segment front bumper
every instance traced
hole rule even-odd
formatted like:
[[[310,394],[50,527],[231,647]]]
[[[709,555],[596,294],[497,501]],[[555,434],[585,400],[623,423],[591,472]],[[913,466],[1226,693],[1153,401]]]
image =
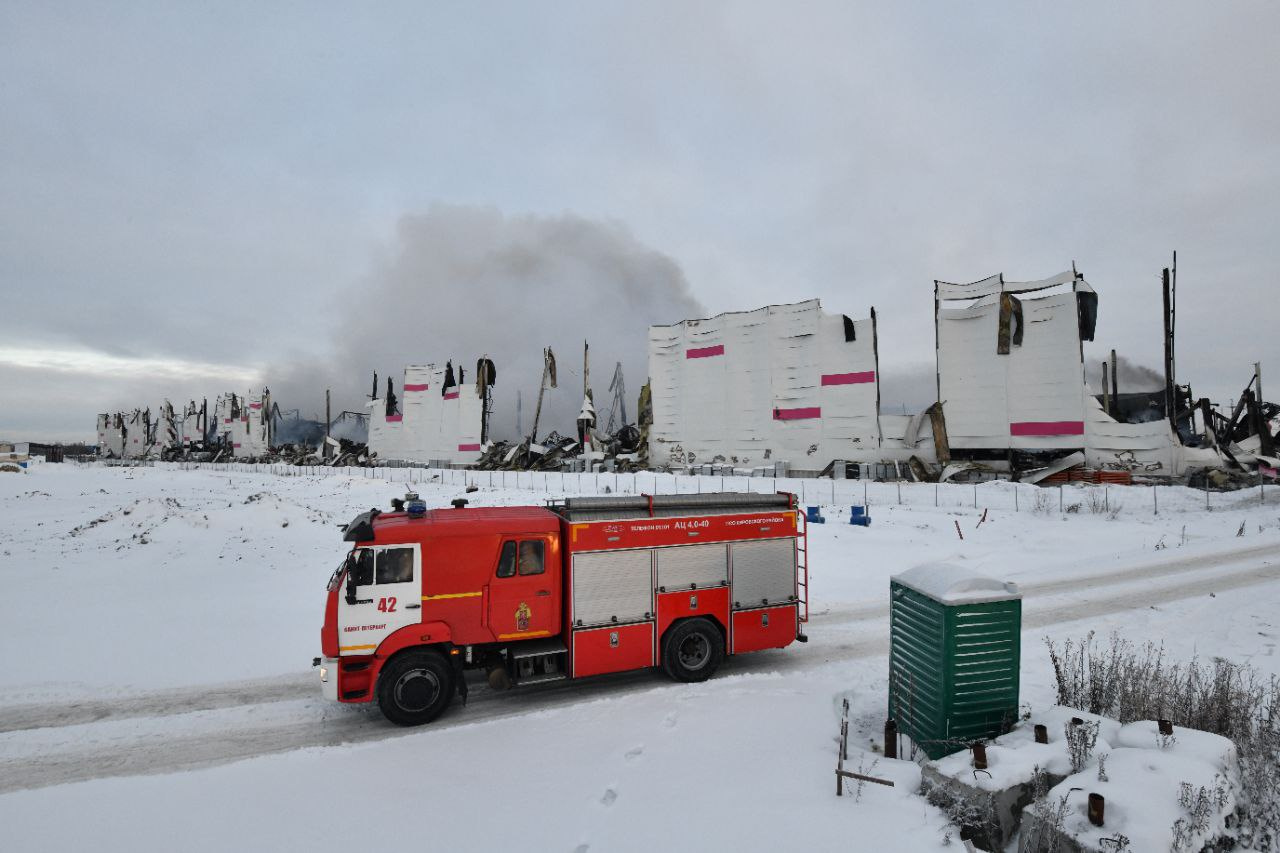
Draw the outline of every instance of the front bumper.
[[[321,659],[318,670],[323,695],[325,699],[335,701],[339,700],[338,685],[339,662],[337,658],[326,658]]]

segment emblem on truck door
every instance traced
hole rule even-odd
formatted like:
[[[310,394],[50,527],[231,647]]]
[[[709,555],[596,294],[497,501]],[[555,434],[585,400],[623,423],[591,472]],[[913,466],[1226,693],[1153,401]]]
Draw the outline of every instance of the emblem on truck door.
[[[528,630],[530,624],[531,610],[525,601],[521,603],[515,613],[517,631],[524,632]]]

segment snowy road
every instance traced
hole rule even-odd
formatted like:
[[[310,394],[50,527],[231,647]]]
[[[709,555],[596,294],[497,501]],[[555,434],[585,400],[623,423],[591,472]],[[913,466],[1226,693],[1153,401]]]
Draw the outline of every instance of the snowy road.
[[[323,701],[311,671],[277,678],[198,687],[141,692],[98,701],[16,705],[0,708],[0,793],[107,777],[152,774],[192,769],[293,750],[368,742],[550,711],[561,707],[634,693],[683,690],[647,672],[542,686],[515,693],[497,693],[477,684],[467,708],[458,708],[426,730],[404,730],[384,722],[374,709],[341,707]],[[1280,559],[1273,544],[1235,549],[1212,555],[1147,562],[1099,575],[1024,584],[1026,631],[1280,580]],[[884,656],[889,644],[883,603],[813,614],[809,629],[811,642],[778,652],[757,654],[726,662],[721,678],[802,671],[832,663]]]

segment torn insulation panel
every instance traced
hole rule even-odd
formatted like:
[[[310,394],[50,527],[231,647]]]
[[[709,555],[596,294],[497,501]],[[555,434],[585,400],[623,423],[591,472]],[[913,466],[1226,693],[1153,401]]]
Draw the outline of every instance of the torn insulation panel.
[[[878,370],[874,315],[862,321],[824,312],[817,299],[649,328],[649,357],[653,418],[649,436],[650,463],[660,467],[715,463],[753,467],[785,462],[797,470],[820,470],[832,460],[854,458],[878,451],[880,443]]]
[[[475,382],[455,381],[452,365],[425,364],[405,367],[398,405],[393,397],[392,412],[388,413],[387,396],[370,401],[369,449],[380,461],[433,462],[468,464],[476,462],[481,455],[484,399]]]
[[[1069,271],[1053,278],[1034,282],[1007,282],[1001,274],[970,284],[935,283],[938,389],[945,419],[947,440],[951,449],[988,451],[1082,449],[1086,442],[1086,402],[1082,342],[1092,339],[1096,313],[1096,294],[1079,273]]]

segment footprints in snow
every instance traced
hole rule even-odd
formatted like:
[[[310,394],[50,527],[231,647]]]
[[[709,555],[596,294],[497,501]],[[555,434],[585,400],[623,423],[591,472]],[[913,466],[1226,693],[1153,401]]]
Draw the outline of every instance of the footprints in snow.
[[[607,811],[618,801],[620,785],[616,782],[611,782],[605,788],[597,801]],[[624,764],[632,765],[641,760],[645,754],[646,748],[644,744],[638,744],[625,751],[623,755]],[[661,724],[663,728],[670,729],[676,726],[678,719],[678,714],[673,711],[665,715]],[[588,841],[583,841],[573,848],[572,853],[589,853],[590,845]]]

